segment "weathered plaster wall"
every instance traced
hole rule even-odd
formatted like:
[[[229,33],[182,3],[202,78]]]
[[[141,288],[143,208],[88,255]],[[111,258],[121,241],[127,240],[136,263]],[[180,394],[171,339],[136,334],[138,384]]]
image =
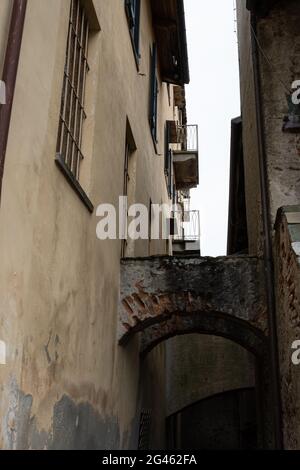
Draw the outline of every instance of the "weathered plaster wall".
[[[172,338],[167,341],[166,347],[167,381],[167,416],[178,412],[184,408],[210,396],[228,391],[255,386],[255,366],[253,356],[237,344],[224,338],[197,334]]]
[[[276,227],[276,252],[277,296],[278,310],[277,314],[278,328],[282,399],[283,407],[284,439],[285,448],[295,450],[300,448],[300,402],[299,398],[300,392],[300,372],[299,367],[292,364],[292,346],[293,342],[300,339],[300,272],[299,257],[300,253],[299,248],[300,244],[300,216],[297,224],[293,223],[294,214],[300,215],[300,206],[290,206],[285,208],[279,212]]]
[[[300,13],[300,3],[296,0],[284,1],[280,0],[272,10],[268,17],[259,21],[258,38],[261,46],[271,62],[272,66],[261,57],[261,70],[265,124],[265,128],[267,159],[267,165],[272,222],[274,223],[278,209],[283,206],[288,205],[298,204],[300,196],[300,134],[282,133],[283,119],[288,113],[286,95],[291,88],[292,83],[300,78],[300,33],[299,29]]]
[[[139,409],[147,399],[142,392],[138,341],[134,341],[125,349],[117,346],[120,246],[118,241],[99,242],[96,238],[97,218],[89,213],[54,164],[68,25],[69,1],[59,0],[50,1],[28,0],[22,48],[7,152],[0,215],[0,339],[6,343],[6,365],[0,365],[1,402],[0,407],[1,424],[0,448],[101,448],[136,447]],[[95,206],[102,202],[117,204],[118,197],[122,194],[126,121],[128,116],[137,146],[137,179],[136,200],[143,203],[150,198],[157,203],[167,200],[163,157],[155,154],[148,121],[149,73],[149,50],[154,39],[149,2],[143,2],[141,22],[141,66],[139,75],[134,59],[123,2],[116,0],[105,2],[94,0],[102,30],[92,37],[90,59],[92,70],[89,79],[87,135],[81,182]],[[147,386],[153,412],[160,426],[157,441],[161,439],[164,414],[160,399],[164,394],[164,384],[161,376],[164,364],[164,348],[157,348],[143,366],[143,373],[153,378]],[[173,117],[173,109],[168,103],[166,85],[160,84],[159,104],[160,122]],[[138,254],[148,256],[148,243],[136,247]],[[159,253],[165,253],[165,243],[152,249]],[[8,1],[1,0],[0,21],[4,18],[2,12]],[[162,136],[160,132],[158,153],[163,153]],[[2,50],[2,30],[0,26]]]
[[[289,113],[286,97],[294,80],[299,79],[300,73],[299,49],[300,41],[299,25],[300,15],[300,6],[297,0],[279,1],[266,18],[258,20],[258,31],[257,35],[260,52],[259,56],[261,73],[262,93],[267,160],[267,167],[271,216],[271,222],[275,222],[277,210],[284,205],[297,204],[300,196],[300,180],[299,176],[300,166],[299,154],[300,150],[300,141],[299,134],[284,133],[282,130],[284,117]],[[261,252],[262,244],[258,156],[252,57],[250,19],[250,14],[246,7],[246,2],[238,0],[237,5],[238,31],[243,129],[247,210],[250,249],[250,253]]]
[[[258,40],[260,52],[260,62],[265,135],[267,172],[271,217],[271,225],[275,222],[277,212],[280,207],[298,204],[300,195],[300,142],[299,133],[286,133],[282,131],[284,118],[288,113],[286,95],[291,88],[292,82],[300,77],[300,34],[299,30],[300,6],[298,0],[278,1],[267,17],[258,21]],[[291,344],[298,336],[299,300],[299,274],[297,256],[291,246],[292,240],[289,233],[285,216],[281,215],[278,220],[274,248],[274,254],[276,269],[276,286],[278,331],[282,388],[283,417],[285,446],[289,448],[299,448],[299,430],[298,378],[297,370],[291,363]],[[246,11],[244,2],[238,1],[238,15],[242,102],[244,135],[244,150],[246,163],[257,167],[257,158],[252,158],[253,151],[257,146],[257,140],[254,133],[255,123],[253,85],[253,75],[251,61],[250,32],[250,14]],[[248,213],[259,193],[257,186],[249,174],[246,178],[247,208]],[[256,227],[261,225],[259,212],[249,225],[250,237],[259,245],[262,238],[259,232],[255,233]],[[247,89],[252,89],[251,95]]]

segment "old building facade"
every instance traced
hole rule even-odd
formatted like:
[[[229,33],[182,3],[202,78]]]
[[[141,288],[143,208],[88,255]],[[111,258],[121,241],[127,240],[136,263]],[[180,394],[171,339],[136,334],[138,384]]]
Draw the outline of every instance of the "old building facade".
[[[97,240],[97,205],[104,203],[118,207],[120,196],[128,196],[129,204],[170,204],[176,193],[173,165],[168,159],[170,146],[166,138],[166,126],[185,133],[186,117],[183,85],[189,81],[183,5],[182,1],[152,1],[88,0],[20,1],[2,0],[0,6],[0,68],[6,89],[6,99],[0,106],[2,184],[0,222],[1,273],[0,278],[1,351],[1,449],[48,448],[138,448],[141,418],[154,429],[149,445],[161,448],[164,444],[165,357],[164,345],[157,349],[141,364],[137,339],[126,349],[119,347],[117,339],[121,256],[169,255],[173,249],[169,240]],[[177,186],[187,190],[197,183],[198,176],[196,159],[187,175],[193,179],[184,186],[185,173],[178,169]],[[4,124],[9,121],[11,107],[11,116],[6,146]]]
[[[264,258],[268,299],[268,315],[270,350],[270,367],[273,371],[273,389],[276,397],[275,401],[277,428],[277,445],[289,449],[299,449],[299,370],[292,360],[293,344],[299,337],[298,325],[299,319],[299,206],[299,114],[298,105],[292,102],[293,94],[297,88],[294,82],[299,79],[299,33],[298,28],[300,9],[298,1],[237,1],[238,37],[240,62],[242,118],[232,122],[232,177],[229,225],[229,252],[241,251]]]
[[[0,4],[0,261],[0,447],[4,449],[98,449],[277,448],[300,448],[298,369],[291,361],[292,345],[299,337],[299,148],[300,113],[291,101],[292,85],[299,77],[299,6],[297,0],[237,1],[237,11],[241,85],[241,117],[232,120],[231,169],[228,246],[228,256],[215,259],[200,257],[199,213],[189,209],[190,189],[198,185],[198,127],[188,125],[185,92],[189,71],[183,0],[52,0],[2,0]],[[98,234],[99,221],[112,206],[129,224],[132,203],[148,209],[147,238],[134,240],[119,235],[107,240]],[[168,214],[154,211],[154,205],[174,206]],[[157,239],[151,235],[154,226],[168,235]],[[120,197],[127,197],[128,207],[120,206]]]

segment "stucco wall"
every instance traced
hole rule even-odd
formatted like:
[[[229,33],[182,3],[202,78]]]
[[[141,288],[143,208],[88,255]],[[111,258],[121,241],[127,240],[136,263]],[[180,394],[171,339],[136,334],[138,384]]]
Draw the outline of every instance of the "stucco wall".
[[[120,245],[118,241],[100,241],[96,239],[97,218],[89,213],[54,163],[66,46],[69,10],[69,0],[28,0],[24,32],[6,160],[0,215],[0,339],[6,343],[6,365],[0,365],[1,400],[0,409],[1,423],[0,448],[105,448],[136,447],[139,412],[145,399],[142,392],[138,341],[134,341],[125,349],[117,345]],[[93,35],[91,42],[89,89],[93,96],[88,97],[88,139],[86,143],[81,182],[95,206],[103,202],[116,204],[122,192],[126,122],[128,116],[137,147],[137,201],[159,203],[167,199],[164,171],[162,129],[159,135],[158,156],[154,150],[148,119],[149,81],[149,51],[154,39],[149,2],[143,2],[141,21],[141,66],[138,74],[133,54],[123,2],[94,0],[102,31]],[[153,378],[147,386],[153,414],[160,426],[154,446],[162,439],[164,411],[160,398],[164,393],[164,382],[161,376],[164,364],[164,348],[158,348],[143,365],[143,372]],[[166,85],[160,83],[159,106],[159,129],[164,120],[173,118],[173,109],[168,103]],[[136,246],[137,253],[148,256],[148,243]],[[165,253],[165,243],[151,248],[158,254]],[[0,1],[0,23],[3,19],[2,10],[7,2]],[[3,48],[1,22],[0,52]]]

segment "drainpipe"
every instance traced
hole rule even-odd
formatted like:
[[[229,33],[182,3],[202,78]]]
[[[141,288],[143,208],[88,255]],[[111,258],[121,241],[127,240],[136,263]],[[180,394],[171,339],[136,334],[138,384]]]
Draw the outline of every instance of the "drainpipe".
[[[283,449],[282,421],[282,408],[281,403],[279,359],[277,329],[276,312],[274,264],[272,245],[272,235],[271,216],[268,187],[266,145],[265,138],[264,117],[262,99],[262,92],[259,55],[258,47],[256,39],[257,35],[257,18],[255,14],[251,14],[251,29],[252,53],[254,76],[256,110],[257,130],[259,157],[261,196],[263,219],[264,243],[264,257],[266,281],[269,333],[270,339],[269,343],[270,347],[270,369],[271,373],[274,414],[275,440],[276,449]]]
[[[4,82],[6,91],[6,104],[0,105],[0,202],[1,200],[1,194],[5,160],[6,151],[9,131],[16,79],[23,33],[26,9],[27,4],[27,0],[14,0],[12,11],[10,26],[2,76],[2,81]]]

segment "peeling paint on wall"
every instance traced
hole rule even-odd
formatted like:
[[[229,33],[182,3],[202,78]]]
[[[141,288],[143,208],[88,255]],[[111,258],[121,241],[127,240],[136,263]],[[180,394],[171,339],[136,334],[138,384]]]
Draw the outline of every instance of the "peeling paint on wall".
[[[49,430],[39,429],[39,425],[37,419],[32,413],[33,398],[19,390],[16,381],[12,380],[10,385],[9,404],[7,412],[2,421],[2,432],[4,436],[4,440],[5,448],[11,450],[41,449],[60,450],[116,450],[120,448],[121,440],[121,436],[118,422],[116,418],[112,417],[107,417],[103,418],[92,405],[86,402],[76,404],[69,396],[65,395],[55,404],[53,409],[52,428]],[[125,440],[130,440],[130,432],[128,432]]]

